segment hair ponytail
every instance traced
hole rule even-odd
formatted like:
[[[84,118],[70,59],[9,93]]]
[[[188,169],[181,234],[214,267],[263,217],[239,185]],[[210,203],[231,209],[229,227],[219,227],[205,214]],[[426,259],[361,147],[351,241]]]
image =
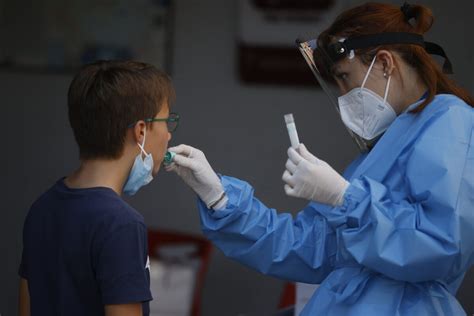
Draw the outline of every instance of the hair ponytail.
[[[422,35],[428,32],[431,28],[434,22],[434,18],[433,15],[432,10],[425,6],[419,5],[409,5],[405,3],[400,10],[404,16],[405,19],[409,24],[411,19],[414,19],[415,22],[412,25],[414,32]],[[406,8],[406,10],[403,9]]]

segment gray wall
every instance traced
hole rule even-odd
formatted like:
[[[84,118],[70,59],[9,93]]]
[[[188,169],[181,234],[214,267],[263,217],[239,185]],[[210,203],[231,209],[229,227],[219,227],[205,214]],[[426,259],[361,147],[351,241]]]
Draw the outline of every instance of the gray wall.
[[[177,90],[178,97],[175,110],[182,114],[182,124],[172,140],[173,144],[186,143],[202,148],[216,171],[247,180],[255,186],[256,193],[263,201],[277,209],[295,212],[303,206],[304,202],[286,197],[283,192],[281,179],[289,143],[283,120],[283,114],[293,112],[297,121],[300,137],[309,149],[341,171],[356,153],[356,149],[345,132],[334,111],[327,103],[325,95],[318,89],[269,86],[246,86],[239,83],[236,70],[236,3],[216,0],[189,1],[177,0],[173,79]],[[2,163],[5,175],[2,179],[2,214],[0,224],[0,248],[3,253],[0,262],[0,312],[2,316],[15,314],[17,295],[17,267],[20,259],[22,223],[29,206],[36,197],[60,177],[69,173],[77,164],[77,151],[67,122],[66,107],[66,91],[72,76],[2,72],[0,76],[0,94],[2,98],[2,124],[3,145]],[[268,277],[262,276],[225,258],[219,251],[215,250],[204,289],[203,315],[267,315],[274,311],[284,282]],[[200,234],[199,220],[193,194],[173,175],[162,172],[154,182],[142,190],[130,202],[144,215],[149,228],[173,229]],[[466,37],[474,28],[471,13],[474,9],[472,1],[456,1],[456,6],[447,1],[424,1],[434,9],[438,20],[428,38],[443,44],[453,62],[457,79],[474,93],[474,46],[471,38]],[[470,313],[474,313],[474,307],[468,298],[474,289],[474,278],[470,273],[460,295]]]

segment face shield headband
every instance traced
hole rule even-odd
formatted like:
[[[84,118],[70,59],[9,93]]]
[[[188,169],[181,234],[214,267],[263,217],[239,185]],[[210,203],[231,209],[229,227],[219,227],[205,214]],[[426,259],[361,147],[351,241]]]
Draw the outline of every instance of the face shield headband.
[[[354,56],[354,50],[385,45],[402,44],[407,44],[418,45],[424,48],[429,54],[438,55],[445,59],[443,70],[445,73],[452,74],[452,65],[443,48],[437,44],[425,41],[422,35],[404,32],[390,32],[386,33],[372,34],[350,38],[329,45],[326,52],[333,62],[336,62],[346,57]]]
[[[423,36],[418,34],[405,32],[394,32],[392,33],[383,33],[366,35],[344,39],[328,45],[327,49],[323,49],[317,45],[317,39],[306,41],[298,39],[296,41],[297,46],[317,80],[319,84],[328,96],[332,105],[339,111],[338,101],[328,78],[330,72],[327,68],[345,58],[353,59],[355,56],[355,50],[360,49],[380,46],[384,45],[405,44],[417,45],[423,47],[429,54],[438,55],[444,58],[443,72],[448,73],[452,73],[452,64],[441,46],[434,43],[424,41]],[[361,151],[366,152],[375,144],[378,139],[370,141],[363,139],[349,129],[347,129]]]

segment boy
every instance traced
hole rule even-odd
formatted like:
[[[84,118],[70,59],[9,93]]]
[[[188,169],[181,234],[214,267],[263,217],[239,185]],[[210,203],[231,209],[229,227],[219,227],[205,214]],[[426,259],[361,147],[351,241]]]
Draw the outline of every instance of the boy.
[[[80,153],[80,167],[70,175],[61,179],[33,203],[25,221],[23,233],[23,253],[19,271],[20,277],[20,315],[105,315],[109,316],[149,314],[148,302],[152,299],[149,286],[147,235],[143,217],[121,198],[122,193],[133,195],[142,186],[148,184],[158,172],[171,137],[170,132],[177,126],[178,116],[169,113],[169,104],[174,98],[174,89],[168,76],[148,64],[129,61],[101,61],[83,67],[71,83],[68,94],[69,119]]]

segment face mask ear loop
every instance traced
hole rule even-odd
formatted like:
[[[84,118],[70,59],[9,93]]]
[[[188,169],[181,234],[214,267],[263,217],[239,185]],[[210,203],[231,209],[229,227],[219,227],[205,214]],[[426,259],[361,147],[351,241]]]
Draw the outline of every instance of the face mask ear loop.
[[[391,75],[389,75],[386,86],[384,96],[384,101],[383,99],[384,103],[383,104],[385,105],[387,100],[389,89],[390,84],[391,80]]]
[[[375,55],[369,67],[362,84],[360,88],[360,92],[363,89],[368,79],[370,73],[372,69],[374,64],[375,64],[376,58],[377,56]],[[362,108],[364,120],[365,120],[365,103]],[[365,124],[363,124],[363,133],[365,136]]]
[[[376,57],[375,55],[369,67],[362,84],[361,87],[362,90],[364,86],[365,86],[366,82],[368,79],[370,73],[376,60],[377,55]]]
[[[144,148],[146,137],[146,127],[144,131],[144,136],[143,143],[141,144],[137,143],[137,144],[141,150],[145,157],[148,156],[148,155],[145,150]]]

